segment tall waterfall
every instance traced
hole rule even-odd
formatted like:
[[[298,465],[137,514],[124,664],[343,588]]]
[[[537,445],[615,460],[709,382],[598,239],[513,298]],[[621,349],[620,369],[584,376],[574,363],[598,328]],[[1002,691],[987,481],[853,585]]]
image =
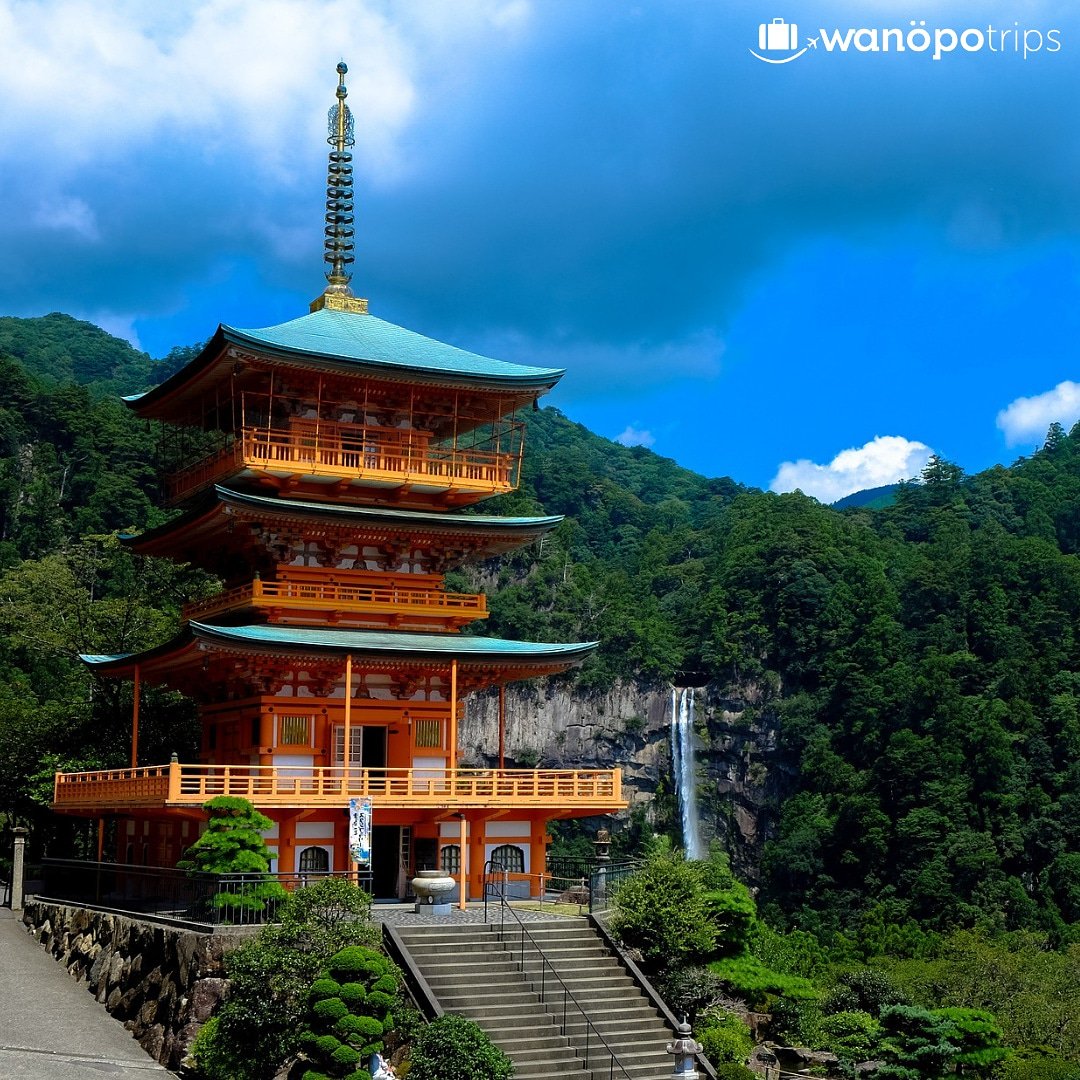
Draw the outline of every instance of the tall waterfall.
[[[671,738],[673,761],[673,772],[677,789],[682,828],[683,847],[688,859],[704,859],[706,854],[700,833],[696,795],[694,743],[694,688],[681,688],[672,687],[672,725]]]

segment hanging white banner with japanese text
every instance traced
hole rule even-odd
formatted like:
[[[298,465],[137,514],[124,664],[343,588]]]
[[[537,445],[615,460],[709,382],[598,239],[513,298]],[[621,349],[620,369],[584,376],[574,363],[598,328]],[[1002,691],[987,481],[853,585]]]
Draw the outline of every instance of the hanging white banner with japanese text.
[[[369,866],[371,862],[371,843],[372,805],[370,800],[353,798],[349,803],[349,851],[351,860],[361,866]]]

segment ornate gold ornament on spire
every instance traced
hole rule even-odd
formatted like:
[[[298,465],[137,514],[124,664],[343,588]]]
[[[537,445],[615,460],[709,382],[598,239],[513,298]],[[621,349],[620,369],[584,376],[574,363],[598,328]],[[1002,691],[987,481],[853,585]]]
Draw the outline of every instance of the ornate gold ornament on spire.
[[[328,142],[331,148],[329,154],[324,241],[324,260],[330,267],[326,274],[328,285],[324,292],[310,304],[310,310],[314,312],[323,309],[367,314],[367,300],[355,297],[349,286],[352,274],[347,269],[354,261],[354,215],[352,154],[350,149],[354,144],[354,129],[353,116],[345,101],[348,93],[345,83],[347,65],[341,61],[337,66],[339,81],[336,93],[337,101],[328,112]]]

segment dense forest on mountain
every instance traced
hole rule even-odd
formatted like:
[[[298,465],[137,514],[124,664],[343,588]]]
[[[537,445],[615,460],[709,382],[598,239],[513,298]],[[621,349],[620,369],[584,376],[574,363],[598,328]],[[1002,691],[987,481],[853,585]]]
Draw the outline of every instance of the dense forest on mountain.
[[[645,449],[618,447],[548,408],[529,415],[524,485],[517,493],[484,504],[484,513],[563,513],[567,520],[544,543],[463,575],[496,587],[486,634],[549,640],[599,639],[600,653],[574,677],[583,695],[625,678],[662,685],[689,673],[717,688],[738,687],[775,729],[793,774],[760,870],[758,906],[771,927],[810,933],[822,943],[918,964],[939,957],[944,934],[1019,934],[1014,949],[1080,947],[1080,433],[1054,426],[1034,456],[972,476],[935,458],[918,481],[902,484],[887,507],[834,510],[800,494],[776,495],[697,475]],[[191,354],[181,349],[159,364],[86,323],[55,315],[33,320],[0,320],[0,814],[34,823],[43,842],[48,836],[46,805],[54,766],[124,764],[130,689],[93,684],[74,654],[122,651],[157,643],[175,628],[183,599],[215,588],[201,573],[124,554],[113,533],[161,522],[153,435],[115,397],[143,388]],[[190,749],[192,712],[186,702],[160,690],[146,695],[143,753],[155,762]]]

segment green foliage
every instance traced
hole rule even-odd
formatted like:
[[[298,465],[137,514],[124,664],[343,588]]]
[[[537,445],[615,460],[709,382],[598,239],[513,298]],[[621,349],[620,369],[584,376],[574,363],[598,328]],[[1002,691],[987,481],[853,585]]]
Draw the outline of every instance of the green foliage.
[[[212,902],[216,908],[262,912],[268,902],[284,900],[287,894],[283,887],[269,876],[271,854],[260,832],[270,829],[273,823],[247,800],[230,796],[219,796],[203,804],[203,809],[210,816],[206,830],[177,863],[178,868],[196,872],[224,875],[235,874],[262,875],[264,879],[253,887],[249,885],[241,892],[221,891],[215,893]]]
[[[700,872],[691,864],[674,854],[658,853],[647,859],[642,868],[619,886],[615,899],[615,911],[611,919],[611,931],[626,945],[637,950],[648,965],[655,969],[684,965],[709,956],[715,948],[716,933],[705,898]]]
[[[869,1012],[856,1010],[834,1012],[822,1017],[819,1024],[821,1047],[833,1051],[844,1061],[859,1062],[870,1059],[876,1049],[881,1030],[881,1023]]]
[[[691,965],[670,968],[660,974],[657,981],[657,988],[670,1009],[677,1015],[685,1014],[692,1026],[696,1025],[698,1016],[704,1011],[717,1004],[727,996],[725,983],[706,966]]]
[[[719,1080],[758,1080],[758,1074],[739,1062],[721,1062],[715,1069]]]
[[[438,1018],[418,1032],[412,1043],[408,1075],[411,1080],[508,1080],[513,1074],[513,1064],[478,1025],[464,1018],[448,1014]]]
[[[256,938],[242,945],[227,957],[227,974],[230,980],[229,997],[216,1016],[213,1030],[201,1040],[205,1045],[199,1069],[206,1080],[268,1080],[301,1046],[302,1037],[309,1032],[305,1024],[309,1005],[336,998],[345,1002],[348,987],[326,976],[327,961],[351,941],[378,941],[378,929],[367,920],[371,899],[350,883],[330,877],[291,894],[277,909],[278,922],[264,926]],[[322,1034],[340,1044],[330,1032]],[[340,987],[340,997],[332,991]]]
[[[714,1066],[727,1062],[732,1062],[745,1064],[753,1050],[754,1044],[749,1028],[733,1014],[717,1013],[707,1017],[704,1025],[697,1032],[697,1037],[702,1045],[705,1055]]]
[[[389,1011],[398,988],[397,979],[391,974],[388,962],[372,949],[362,946],[349,946],[335,952],[327,961],[326,968],[313,983],[307,998],[313,1001],[307,1019],[310,1026],[298,1037],[307,1055],[328,1078],[352,1076],[360,1062],[383,1049],[385,1035],[390,1031],[393,1022]],[[342,997],[322,998],[314,987],[338,981],[342,984]],[[373,989],[376,984],[391,992]]]
[[[1072,945],[1060,952],[1049,948],[1047,937],[1023,932],[992,937],[984,933],[959,931],[944,939],[940,953],[932,959],[894,961],[886,968],[895,985],[912,1001],[929,1008],[937,1005],[985,1010],[993,1014],[1001,1029],[1003,1043],[1018,1048],[1045,1047],[1069,1061],[1080,1063],[1080,1032],[1073,1021],[1076,1001],[1080,1000],[1080,945]]]
[[[736,995],[752,1003],[765,1003],[770,996],[781,996],[793,999],[807,999],[816,997],[817,993],[811,982],[800,977],[782,974],[766,967],[760,960],[747,952],[738,955],[725,957],[710,963],[709,968]]]

